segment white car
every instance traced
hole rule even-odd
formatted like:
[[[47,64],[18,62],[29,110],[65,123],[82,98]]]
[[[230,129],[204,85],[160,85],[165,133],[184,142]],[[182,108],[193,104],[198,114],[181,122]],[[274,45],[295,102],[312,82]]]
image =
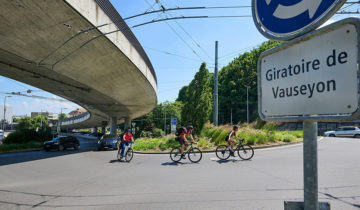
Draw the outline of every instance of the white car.
[[[360,138],[360,129],[357,127],[339,127],[339,128],[333,131],[328,131],[324,133],[324,136],[329,137],[351,137]]]

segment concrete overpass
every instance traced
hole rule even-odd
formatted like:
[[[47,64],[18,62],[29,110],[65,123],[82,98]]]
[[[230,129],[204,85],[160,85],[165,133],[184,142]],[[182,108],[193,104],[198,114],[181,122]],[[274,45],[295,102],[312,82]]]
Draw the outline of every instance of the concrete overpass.
[[[151,111],[157,102],[157,81],[155,72],[147,55],[134,35],[118,13],[108,0],[27,0],[25,1],[3,1],[0,10],[0,74],[47,91],[67,99],[87,109],[89,113],[80,119],[69,119],[63,123],[63,128],[83,128],[103,126],[111,121],[113,133],[115,122],[119,123],[124,120],[128,123],[132,119],[143,115]]]

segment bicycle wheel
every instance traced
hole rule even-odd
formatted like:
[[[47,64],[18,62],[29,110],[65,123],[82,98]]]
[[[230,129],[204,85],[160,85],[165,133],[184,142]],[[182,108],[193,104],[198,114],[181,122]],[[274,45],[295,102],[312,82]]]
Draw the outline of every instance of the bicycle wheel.
[[[181,150],[178,146],[177,148],[173,148],[170,153],[170,157],[172,161],[177,162],[179,162],[181,159]]]
[[[219,145],[216,149],[216,151],[215,152],[217,157],[221,160],[225,160],[229,158],[230,156],[230,151],[227,147],[226,145]]]
[[[196,163],[200,161],[202,157],[202,153],[200,149],[196,148],[191,148],[193,149],[189,150],[188,155],[189,160],[194,163]]]
[[[249,145],[242,145],[238,150],[238,154],[241,159],[245,160],[249,160],[253,157],[254,153],[254,152],[253,148]]]
[[[133,150],[130,148],[129,148],[125,156],[125,160],[126,162],[130,162],[132,160],[133,156]]]

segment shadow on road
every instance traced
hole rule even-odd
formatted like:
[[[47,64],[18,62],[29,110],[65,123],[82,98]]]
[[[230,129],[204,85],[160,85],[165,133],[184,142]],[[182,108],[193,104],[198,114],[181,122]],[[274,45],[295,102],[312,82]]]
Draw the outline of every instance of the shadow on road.
[[[357,208],[360,208],[360,205],[358,204],[352,203],[347,201],[343,199],[341,198],[343,197],[337,197],[332,195],[328,193],[323,193],[319,192],[322,194],[332,199],[342,202]],[[354,197],[349,197],[351,198],[355,199],[354,198],[358,196],[354,196]],[[346,197],[344,198],[350,198],[348,197]]]
[[[170,161],[172,162],[165,162],[160,165],[165,166],[176,166],[181,165],[190,164],[192,163],[188,163],[176,162]]]
[[[98,139],[92,139],[77,137],[80,142],[80,146],[79,150],[74,150],[73,148],[69,148],[63,151],[60,151],[52,150],[48,152],[42,151],[44,150],[38,151],[22,152],[10,153],[0,154],[0,166],[1,166],[20,163],[25,162],[38,160],[56,157],[67,155],[71,155],[80,153],[85,152],[93,151],[97,149],[97,143]]]

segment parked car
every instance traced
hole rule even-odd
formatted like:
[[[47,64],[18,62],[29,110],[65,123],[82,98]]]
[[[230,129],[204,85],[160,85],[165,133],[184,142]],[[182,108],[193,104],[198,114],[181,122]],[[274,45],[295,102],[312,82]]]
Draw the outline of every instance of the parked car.
[[[360,138],[360,129],[357,127],[352,127],[348,126],[346,127],[340,127],[337,129],[333,131],[328,131],[324,133],[324,136],[331,137],[351,137]]]
[[[105,134],[99,133],[92,133],[89,135],[100,138]]]
[[[80,144],[77,138],[72,136],[61,136],[55,138],[50,141],[48,141],[44,142],[44,149],[45,151],[49,151],[52,149],[56,149],[60,151],[64,150],[68,148],[73,148],[78,151]]]
[[[118,149],[118,141],[120,140],[118,136],[116,135],[108,134],[106,134],[102,136],[98,142],[98,150],[109,149]]]

